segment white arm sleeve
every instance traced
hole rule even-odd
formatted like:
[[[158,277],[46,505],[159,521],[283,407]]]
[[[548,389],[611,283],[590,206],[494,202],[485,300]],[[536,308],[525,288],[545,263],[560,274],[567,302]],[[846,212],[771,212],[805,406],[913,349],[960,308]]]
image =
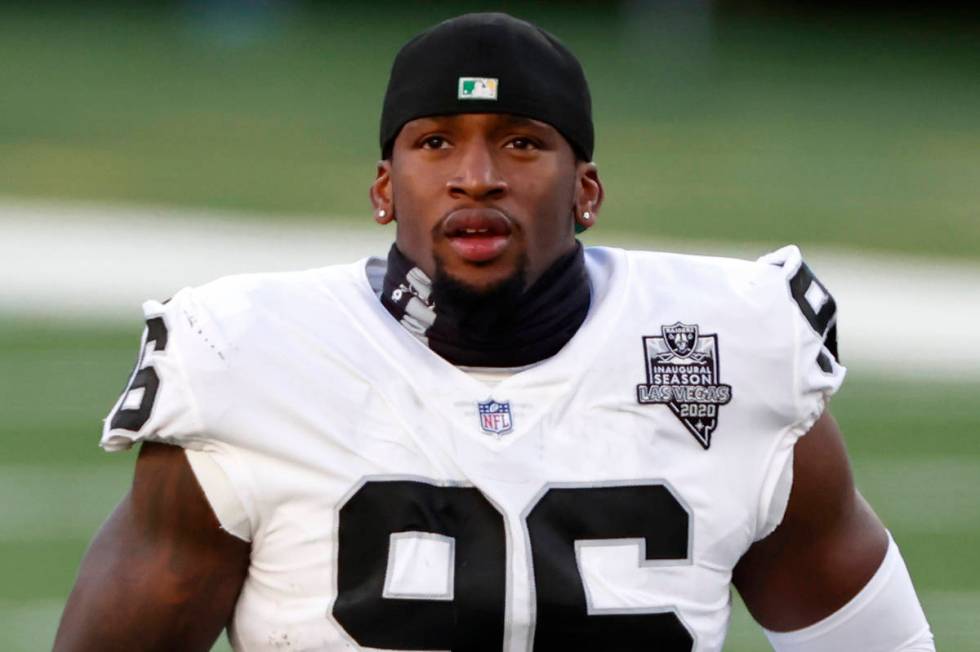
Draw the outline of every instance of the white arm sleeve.
[[[804,629],[788,632],[764,631],[775,652],[935,652],[934,640],[928,623],[916,595],[910,576],[896,544],[889,533],[889,544],[885,557],[876,573],[860,592],[840,609],[824,619]]]

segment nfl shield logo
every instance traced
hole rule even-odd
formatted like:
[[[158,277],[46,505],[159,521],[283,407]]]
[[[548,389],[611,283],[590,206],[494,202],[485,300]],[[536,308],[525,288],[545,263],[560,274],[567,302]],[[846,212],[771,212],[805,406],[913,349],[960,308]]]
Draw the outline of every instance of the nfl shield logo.
[[[512,430],[512,416],[509,401],[500,402],[490,399],[490,400],[478,403],[480,424],[483,431],[495,435],[502,435]]]

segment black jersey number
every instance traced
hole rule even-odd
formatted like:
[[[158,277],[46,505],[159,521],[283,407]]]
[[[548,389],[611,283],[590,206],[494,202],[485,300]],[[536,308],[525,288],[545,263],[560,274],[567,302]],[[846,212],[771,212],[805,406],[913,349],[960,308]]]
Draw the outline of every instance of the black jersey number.
[[[332,612],[335,619],[359,645],[392,650],[451,650],[455,652],[498,652],[503,649],[506,600],[506,535],[503,514],[474,487],[442,486],[416,480],[372,480],[365,483],[339,510],[338,593]],[[591,613],[576,556],[576,543],[616,539],[638,539],[647,562],[689,559],[689,513],[664,484],[622,486],[549,487],[526,514],[526,523],[532,557],[536,608],[535,651],[572,650],[691,652],[694,638],[671,609],[654,609],[640,613]],[[392,535],[419,531],[453,538],[453,600],[395,599],[383,597]]]
[[[552,487],[542,496],[526,518],[531,545],[537,606],[534,645],[535,650],[602,650],[606,652],[625,652],[654,650],[687,652],[693,649],[693,638],[675,612],[664,610],[654,613],[593,613],[587,603],[585,586],[578,569],[576,543],[607,539],[638,539],[646,562],[685,560],[689,558],[689,516],[686,509],[664,485],[656,484],[600,487]]]
[[[148,419],[159,388],[159,376],[151,365],[143,366],[144,359],[153,351],[163,351],[167,345],[168,335],[165,323],[162,317],[155,317],[147,320],[144,341],[139,354],[133,376],[124,391],[122,401],[112,416],[110,423],[111,429],[120,428],[132,431],[139,431]],[[143,392],[137,407],[127,407],[126,398],[138,391]]]
[[[457,650],[499,652],[503,647],[506,581],[505,532],[503,515],[476,489],[470,487],[440,486],[412,480],[368,481],[344,504],[339,513],[338,592],[332,614],[355,641],[363,646],[393,650]],[[383,597],[391,534],[419,531],[453,538],[453,600],[395,599]]]
[[[801,262],[800,268],[789,281],[790,292],[810,326],[824,341],[825,347],[834,358],[839,361],[836,322],[836,303],[829,291],[815,276],[806,263]],[[817,363],[828,373],[831,369],[829,360],[823,359],[825,354],[821,353]],[[816,288],[812,295],[816,301],[812,301],[807,295]]]

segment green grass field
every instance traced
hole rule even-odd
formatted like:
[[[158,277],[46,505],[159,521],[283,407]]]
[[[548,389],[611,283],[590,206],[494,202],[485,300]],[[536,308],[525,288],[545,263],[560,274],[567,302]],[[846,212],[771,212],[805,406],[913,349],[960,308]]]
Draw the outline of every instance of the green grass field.
[[[974,65],[980,53],[975,28],[936,16],[924,21],[870,13],[858,18],[818,11],[778,16],[658,12],[655,3],[507,3],[506,10],[537,21],[563,38],[580,55],[591,81],[598,141],[596,156],[608,191],[601,234],[774,244],[787,242],[980,261],[980,87]],[[341,215],[368,220],[367,186],[375,173],[377,120],[388,66],[399,45],[415,31],[466,8],[500,7],[500,3],[428,1],[310,8],[311,3],[247,3],[281,8],[265,16],[192,12],[207,3],[63,3],[44,9],[0,3],[0,196],[235,209],[299,220]],[[134,455],[102,453],[97,445],[102,420],[131,370],[141,325],[29,321],[0,312],[0,650],[18,652],[47,648],[86,542],[128,486]],[[954,384],[855,375],[833,406],[847,436],[859,484],[900,542],[943,652],[980,651],[980,444],[980,382]],[[726,651],[768,650],[760,633],[739,608]]]
[[[0,578],[0,626],[6,652],[25,652],[49,647],[61,608],[89,538],[127,488],[134,455],[103,453],[97,445],[102,420],[129,374],[141,324],[134,322],[130,331],[92,325],[65,326],[4,320],[0,330],[0,447]],[[929,384],[861,377],[851,378],[832,406],[847,436],[859,485],[899,540],[942,649],[946,652],[979,651],[980,627],[975,619],[980,607],[980,552],[975,544],[980,535],[980,451],[975,438],[980,429],[980,410],[975,406],[980,384]],[[737,611],[727,651],[738,652],[767,649],[764,639],[742,610]]]
[[[508,3],[507,10],[539,21],[567,41],[580,55],[592,84],[597,135],[596,157],[608,188],[603,229],[694,239],[814,243],[980,259],[980,86],[973,65],[980,55],[975,32],[967,22],[875,15],[854,18],[819,12],[773,17],[657,12],[655,3]],[[276,214],[369,216],[367,192],[377,158],[377,125],[388,66],[398,46],[417,30],[466,8],[503,6],[487,2],[379,3],[338,3],[315,10],[301,3],[263,17],[195,12],[161,3],[130,4],[129,8],[66,4],[49,11],[0,6],[0,194],[244,209]]]

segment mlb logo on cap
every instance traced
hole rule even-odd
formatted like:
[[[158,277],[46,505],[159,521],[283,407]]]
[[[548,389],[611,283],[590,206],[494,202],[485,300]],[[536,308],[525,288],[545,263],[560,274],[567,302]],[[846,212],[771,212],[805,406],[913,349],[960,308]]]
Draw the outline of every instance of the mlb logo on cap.
[[[499,402],[491,400],[478,403],[480,423],[482,430],[490,434],[501,435],[509,432],[512,428],[512,419],[509,401]]]
[[[458,99],[463,100],[497,100],[498,79],[494,78],[468,77],[460,77],[458,81]]]

